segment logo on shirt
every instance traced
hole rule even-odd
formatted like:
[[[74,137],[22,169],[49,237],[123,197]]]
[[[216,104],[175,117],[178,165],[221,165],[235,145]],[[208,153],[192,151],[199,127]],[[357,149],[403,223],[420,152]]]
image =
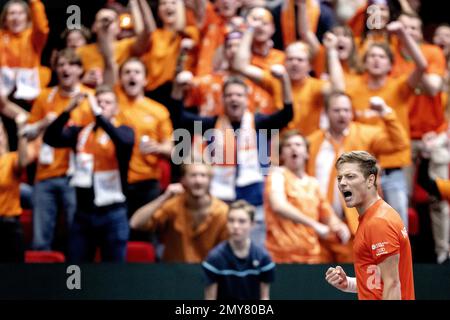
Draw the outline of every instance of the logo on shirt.
[[[261,263],[257,260],[253,260],[252,265],[253,263],[253,267],[255,267],[255,268],[259,266],[260,264]]]
[[[380,242],[372,245],[371,247],[374,252],[375,250],[375,254],[377,257],[381,255],[389,253],[386,250],[385,245],[386,245],[389,243],[385,241],[386,242]]]

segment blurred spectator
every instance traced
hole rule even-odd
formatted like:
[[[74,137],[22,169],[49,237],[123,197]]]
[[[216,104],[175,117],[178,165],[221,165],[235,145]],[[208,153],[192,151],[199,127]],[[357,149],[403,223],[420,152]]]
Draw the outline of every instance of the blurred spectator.
[[[214,66],[213,62],[216,51],[224,42],[227,31],[227,25],[237,14],[238,9],[241,7],[241,1],[235,0],[216,0],[214,3],[214,10],[204,10],[203,16],[199,17],[197,21],[200,25],[200,29],[202,36],[199,49],[197,68],[195,73],[198,76],[209,74],[214,70]],[[201,0],[201,2],[209,2],[209,0]]]
[[[102,48],[98,41],[99,33],[103,33],[112,38],[114,43],[113,50],[113,56],[116,63],[120,65],[131,56],[139,56],[144,52],[147,39],[143,29],[140,15],[133,17],[137,30],[136,37],[128,38],[117,40],[121,30],[119,16],[115,10],[107,8],[102,8],[97,13],[92,27],[92,31],[97,37],[97,43],[88,44],[77,49],[77,53],[80,56],[85,72],[83,79],[84,84],[93,88],[98,85],[103,83],[103,72],[105,68],[101,50]],[[130,0],[130,6],[137,6],[137,0]]]
[[[172,83],[176,73],[177,63],[181,64],[180,68],[184,69],[193,70],[193,61],[189,54],[199,42],[199,29],[195,26],[186,26],[186,17],[184,4],[182,0],[159,0],[158,5],[158,14],[163,24],[161,28],[156,28],[151,10],[145,0],[138,0],[143,14],[142,18],[149,33],[144,54],[142,60],[146,66],[148,73],[147,77],[146,94],[149,97],[159,102],[163,101],[166,95],[170,95]],[[188,43],[187,48],[182,48],[183,41]],[[184,61],[178,61],[179,57],[182,52],[181,58]]]
[[[186,128],[190,132],[204,134],[208,129],[211,134],[202,137],[204,142],[214,149],[220,150],[210,156],[213,167],[212,186],[212,194],[225,201],[230,202],[241,199],[247,200],[251,204],[257,207],[257,212],[255,218],[256,224],[252,234],[252,240],[259,245],[263,245],[265,236],[264,215],[262,205],[263,179],[263,167],[268,165],[270,158],[261,150],[268,150],[270,141],[266,131],[263,138],[258,139],[259,129],[283,129],[292,118],[292,102],[290,82],[283,66],[274,66],[272,70],[273,75],[281,81],[283,85],[284,109],[269,115],[264,115],[259,113],[253,114],[248,111],[248,90],[244,81],[238,77],[229,77],[223,86],[224,115],[209,117],[203,117],[184,111],[182,100],[183,96],[183,88],[186,84],[188,78],[182,72],[177,78],[178,82],[174,88],[173,95],[174,101],[169,103],[172,121],[176,127]],[[201,122],[201,132],[196,132],[194,122]]]
[[[36,139],[35,144],[39,154],[36,172],[36,180],[34,188],[33,233],[33,249],[38,250],[51,250],[58,211],[65,210],[65,217],[66,229],[70,230],[76,208],[75,190],[69,185],[71,170],[70,164],[71,152],[70,148],[54,149],[42,141],[42,134],[50,124],[64,109],[70,102],[74,96],[81,92],[90,93],[89,89],[81,85],[80,80],[83,70],[80,58],[69,48],[58,52],[54,62],[53,69],[56,73],[58,80],[58,86],[44,89],[34,103],[25,129],[28,139]],[[91,122],[93,118],[88,105],[85,103],[71,114],[71,124],[85,125]]]
[[[91,32],[86,27],[82,26],[81,25],[79,29],[67,29],[61,34],[61,38],[64,42],[66,48],[69,48],[74,50],[78,49],[78,48],[86,45],[90,41],[91,37]]]
[[[30,7],[26,2],[19,0],[10,0],[3,7],[0,18],[0,53],[0,67],[3,95],[8,95],[14,90],[14,98],[30,101],[36,98],[39,94],[41,89],[40,69],[41,54],[44,47],[46,45],[49,28],[44,5],[40,0],[30,0]],[[43,86],[47,85],[45,80]]]
[[[205,289],[205,299],[210,300],[268,300],[270,297],[270,283],[274,281],[275,265],[272,261],[268,253],[265,249],[254,244],[250,238],[250,234],[251,226],[254,220],[255,208],[249,204],[244,200],[240,200],[231,204],[228,212],[227,223],[227,228],[230,235],[229,240],[222,242],[211,250],[202,265],[206,279],[207,285]]]
[[[21,133],[26,122],[26,116],[20,113],[15,119],[17,126],[19,139],[17,152],[9,152],[7,136],[2,123],[0,122],[0,203],[0,263],[12,262],[15,263],[20,262],[24,262],[24,256],[25,248],[24,237],[20,217],[22,210],[20,203],[20,192],[19,188],[21,171],[33,160],[28,151],[27,140]]]
[[[183,164],[182,171],[181,184],[171,184],[162,195],[135,212],[130,221],[131,228],[145,230],[155,230],[159,232],[160,239],[164,247],[162,262],[176,262],[197,263],[201,262],[212,248],[228,237],[226,226],[226,215],[228,207],[225,203],[210,194],[210,187],[212,171],[211,167],[194,159],[187,159],[193,163]]]
[[[44,136],[44,141],[55,148],[71,148],[76,151],[75,160],[75,169],[70,184],[76,187],[77,201],[77,207],[72,228],[69,232],[69,261],[73,263],[93,262],[97,247],[99,247],[102,261],[109,262],[125,262],[127,244],[129,233],[125,193],[127,186],[127,180],[128,168],[134,142],[134,135],[131,128],[119,124],[115,117],[118,112],[117,99],[112,88],[100,87],[96,91],[96,97],[89,96],[88,99],[95,121],[83,127],[79,126],[65,127],[73,110],[80,106],[80,102],[85,98],[85,94],[77,94],[64,111],[48,128]]]
[[[278,263],[321,263],[321,249],[319,239],[333,236],[337,237],[342,244],[346,244],[350,238],[350,232],[348,228],[335,214],[326,198],[321,192],[318,180],[306,174],[305,167],[308,156],[307,143],[305,138],[295,130],[285,132],[280,141],[280,158],[282,166],[272,168],[265,185],[265,208],[267,232],[266,246],[273,260]]]

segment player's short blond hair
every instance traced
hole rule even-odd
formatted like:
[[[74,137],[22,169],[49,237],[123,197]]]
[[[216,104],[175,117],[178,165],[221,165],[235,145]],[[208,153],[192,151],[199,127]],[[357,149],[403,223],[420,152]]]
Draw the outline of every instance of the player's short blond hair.
[[[366,179],[371,175],[375,176],[374,184],[376,188],[376,186],[378,171],[378,167],[376,158],[369,153],[365,151],[349,151],[351,152],[346,152],[340,155],[335,164],[336,169],[338,169],[345,163],[357,163],[365,179]]]

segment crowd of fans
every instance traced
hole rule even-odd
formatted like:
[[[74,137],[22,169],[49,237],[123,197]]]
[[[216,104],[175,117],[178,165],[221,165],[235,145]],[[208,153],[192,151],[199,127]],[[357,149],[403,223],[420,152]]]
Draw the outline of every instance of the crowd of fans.
[[[125,262],[127,240],[151,241],[157,249],[159,262],[202,263],[210,283],[208,297],[225,296],[216,286],[232,258],[234,267],[243,270],[259,269],[263,283],[272,281],[274,263],[352,263],[353,238],[359,224],[356,210],[347,208],[337,187],[335,161],[345,151],[366,150],[379,160],[382,195],[408,225],[408,208],[413,206],[416,169],[422,161],[422,177],[447,180],[450,160],[448,118],[448,60],[450,56],[450,25],[440,25],[435,31],[431,44],[424,40],[418,0],[158,0],[130,0],[126,7],[109,0],[97,13],[91,26],[77,26],[60,31],[66,47],[54,49],[49,57],[42,56],[51,27],[42,0],[11,0],[3,6],[0,21],[0,114],[0,262],[23,262],[25,249],[52,251],[58,216],[63,213],[67,232],[67,259],[72,262],[92,262],[98,249],[103,261]],[[450,224],[448,203],[436,192],[430,192],[430,216],[437,264],[449,260]],[[20,218],[24,206],[33,211],[32,244],[25,243]],[[188,147],[180,152],[180,132],[185,133]],[[171,174],[171,184],[161,185],[162,176]],[[268,288],[261,286],[261,298],[268,296]],[[246,226],[252,226],[248,237]]]

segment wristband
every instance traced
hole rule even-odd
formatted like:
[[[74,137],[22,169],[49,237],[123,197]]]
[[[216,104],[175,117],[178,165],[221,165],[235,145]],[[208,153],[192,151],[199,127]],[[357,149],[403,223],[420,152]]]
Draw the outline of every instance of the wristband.
[[[356,278],[347,276],[347,288],[343,290],[344,292],[355,293],[357,292]]]

